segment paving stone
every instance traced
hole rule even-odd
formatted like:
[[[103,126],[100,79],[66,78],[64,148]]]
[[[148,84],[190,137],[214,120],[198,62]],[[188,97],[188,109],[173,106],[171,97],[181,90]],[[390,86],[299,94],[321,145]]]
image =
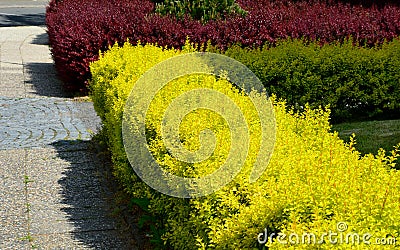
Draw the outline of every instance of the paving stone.
[[[117,228],[116,222],[108,216],[104,216],[100,209],[93,207],[91,209],[79,207],[78,208],[55,205],[51,206],[47,204],[41,206],[37,204],[32,203],[30,231],[32,235],[75,232],[100,231],[116,230]]]
[[[78,239],[75,238],[73,233],[68,233],[70,234],[58,234],[38,235],[34,235],[32,245],[37,249],[41,250],[54,249],[94,249],[82,242]]]
[[[9,151],[0,151],[0,226],[0,242],[8,241],[10,242],[15,241],[28,235],[28,218],[26,202],[25,187],[24,181],[25,173],[25,168],[24,164],[25,152],[24,150],[11,150]],[[1,246],[0,249],[4,249]]]
[[[90,140],[92,135],[81,120],[75,118],[80,111],[76,106],[81,104],[60,98],[35,98],[25,99],[0,97],[0,131],[5,131],[4,138],[0,139],[0,149],[19,148],[28,148],[51,144],[51,143],[62,140]],[[92,108],[91,119],[99,122],[99,119]]]
[[[1,82],[0,83],[0,87],[7,88],[11,88],[9,89],[16,88],[20,88],[20,87],[24,88],[24,78],[23,74],[15,73],[9,73],[1,72],[0,77]]]
[[[75,152],[89,150],[90,146],[90,142],[84,141],[71,141],[65,140],[63,141],[58,141],[54,143],[51,144],[52,146],[60,156],[61,157],[67,153],[70,152]],[[70,157],[68,157],[69,159],[70,161]]]
[[[4,74],[10,74],[8,73],[15,74],[21,74],[22,71],[23,73],[24,68],[22,63],[10,63],[2,61],[0,63],[1,72],[2,76],[3,74],[2,79],[6,80],[5,79],[8,77],[4,77]],[[0,59],[1,61],[1,57]]]
[[[31,245],[29,241],[25,239],[21,238],[22,239],[14,239],[2,241],[0,241],[0,249],[5,250],[17,250],[15,249],[21,250],[25,250],[31,249]]]
[[[48,79],[46,80],[34,80],[26,82],[25,83],[25,96],[26,98],[30,98],[47,97],[65,97],[66,95],[63,90],[62,87],[61,83],[57,80]]]
[[[101,183],[93,154],[87,150],[57,151],[59,150],[48,148],[50,149],[27,150],[26,160],[29,164],[27,171],[28,176],[31,181],[28,186],[28,201],[30,205],[30,231],[32,236],[48,234],[59,234],[75,232],[102,231],[116,230],[117,226],[110,216],[111,211],[109,210],[103,197]],[[41,155],[45,157],[37,157]]]
[[[111,212],[108,202],[110,198],[109,191],[104,187],[103,170],[99,169],[102,163],[97,159],[90,145],[91,131],[96,132],[100,126],[100,121],[95,112],[91,102],[78,102],[71,99],[64,93],[61,83],[57,78],[48,45],[48,37],[43,27],[18,27],[8,28],[0,27],[0,167],[0,240],[0,249],[137,249],[134,242],[119,229],[120,220],[116,220],[110,216]],[[32,242],[27,241],[27,236],[31,236]]]
[[[5,61],[12,62],[14,61],[21,62],[21,54],[17,52],[20,52],[20,48],[23,43],[23,41],[8,40],[1,42],[1,46],[2,58],[7,58],[7,60]],[[13,60],[16,59],[18,60]]]
[[[21,45],[20,49],[21,51],[21,55],[24,61],[24,63],[29,69],[29,64],[33,63],[33,62],[37,63],[41,62],[46,63],[52,63],[52,60],[51,55],[49,49],[47,45],[30,44],[28,43],[32,41],[36,35],[32,33],[29,37],[25,43]],[[31,51],[35,51],[35,54],[31,53]],[[41,71],[41,73],[45,72],[47,71]]]
[[[20,26],[21,27],[1,27],[1,32],[0,41],[1,43],[10,42],[17,42],[21,44],[23,43],[28,36],[33,35],[39,35],[45,33],[45,28],[41,27],[36,27],[32,26],[28,27],[24,27]]]
[[[121,250],[134,250],[139,248],[132,245],[128,245],[125,241],[120,241],[120,236],[118,232],[113,230],[108,231],[79,232],[64,234],[60,234],[38,235],[34,237],[33,243],[37,249],[107,249],[114,250],[112,249]]]
[[[25,96],[25,89],[23,85],[22,85],[19,87],[9,87],[9,85],[6,85],[8,83],[6,82],[2,82],[4,83],[0,83],[0,96],[13,98],[14,97],[21,97]],[[6,84],[4,85],[7,87],[4,87],[3,89],[2,84]]]

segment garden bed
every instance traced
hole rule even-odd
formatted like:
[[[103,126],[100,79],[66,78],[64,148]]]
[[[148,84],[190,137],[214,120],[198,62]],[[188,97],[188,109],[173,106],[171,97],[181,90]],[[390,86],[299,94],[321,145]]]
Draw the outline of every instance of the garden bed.
[[[189,199],[177,198],[162,194],[146,185],[134,172],[127,158],[121,131],[123,112],[130,91],[140,76],[154,65],[171,57],[196,50],[187,46],[183,51],[163,49],[153,45],[126,45],[122,48],[115,46],[91,66],[93,77],[90,85],[96,110],[102,119],[113,159],[115,173],[135,202],[141,204],[148,213],[141,223],[151,223],[153,241],[160,247],[176,249],[263,249],[263,245],[276,249],[298,246],[296,242],[281,244],[276,240],[261,244],[256,238],[261,234],[295,234],[314,233],[319,237],[325,232],[340,232],[337,225],[344,225],[351,233],[372,234],[370,239],[399,237],[400,215],[400,188],[398,184],[399,172],[391,166],[397,157],[387,157],[382,151],[375,156],[371,154],[361,157],[352,140],[346,145],[335,133],[330,133],[329,111],[306,108],[301,114],[285,109],[285,103],[273,100],[277,126],[275,146],[272,157],[263,175],[255,183],[250,183],[248,174],[258,150],[251,150],[241,173],[222,189],[210,195]],[[207,174],[213,165],[183,164],[173,160],[163,144],[161,131],[162,115],[170,98],[186,88],[189,82],[204,88],[212,78],[192,77],[188,76],[174,81],[164,88],[165,93],[154,99],[154,105],[149,107],[147,127],[149,148],[159,164],[176,174],[182,171],[192,177]],[[200,122],[189,123],[182,127],[181,140],[195,144],[198,135],[191,134],[206,124],[215,124],[206,116],[199,116],[207,119]],[[353,245],[333,244],[326,238],[317,245],[321,249],[350,249]],[[219,80],[213,85],[219,91],[235,91],[223,80]],[[217,122],[213,131],[224,138],[224,125]],[[233,95],[233,99],[239,103],[245,102],[246,95]],[[251,106],[245,105],[243,111],[247,113]],[[257,148],[257,138],[250,145]],[[367,243],[361,241],[360,247],[368,247]],[[256,129],[251,136],[260,136]],[[252,128],[257,127],[256,123],[252,122]]]

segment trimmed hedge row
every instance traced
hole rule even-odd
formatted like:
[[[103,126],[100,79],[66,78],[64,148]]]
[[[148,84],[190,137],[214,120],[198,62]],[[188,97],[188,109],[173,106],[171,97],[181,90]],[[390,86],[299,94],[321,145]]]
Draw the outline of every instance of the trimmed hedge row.
[[[336,4],[337,2],[348,3],[354,5],[361,5],[367,7],[373,7],[371,6],[378,7],[382,7],[389,4],[393,5],[397,5],[400,3],[396,0],[326,0],[325,2],[329,4]],[[303,1],[301,0],[292,0],[295,1]],[[274,1],[276,0],[272,0],[270,1]],[[280,1],[282,0],[277,0]]]
[[[137,41],[156,43],[161,46],[181,48],[188,35],[192,41],[200,44],[209,42],[214,45],[224,49],[235,43],[245,47],[259,47],[267,43],[272,44],[283,38],[303,38],[311,40],[317,40],[322,43],[337,41],[342,41],[350,35],[358,42],[370,45],[383,42],[385,39],[390,40],[400,35],[400,6],[387,5],[380,9],[376,8],[366,8],[339,3],[335,4],[312,0],[295,2],[287,1],[251,0],[241,0],[237,3],[249,13],[244,17],[230,16],[225,20],[211,21],[204,25],[199,22],[188,17],[179,20],[171,16],[161,16],[154,14],[155,6],[150,0],[65,0],[61,1],[51,0],[47,9],[46,20],[51,48],[57,70],[69,89],[86,91],[86,80],[90,77],[89,63],[97,59],[99,51],[105,51],[117,41],[120,45],[128,39],[133,43]]]
[[[271,160],[265,172],[257,182],[249,184],[249,170],[251,161],[235,179],[221,190],[205,197],[193,199],[180,199],[163,195],[149,188],[134,174],[125,154],[121,133],[122,112],[130,91],[139,77],[154,65],[164,60],[183,53],[194,51],[190,46],[185,46],[184,50],[164,49],[151,45],[136,45],[125,44],[123,48],[116,46],[100,56],[100,60],[91,64],[92,79],[90,85],[96,110],[103,122],[113,160],[115,173],[130,194],[136,198],[144,198],[149,200],[148,211],[154,218],[158,218],[158,224],[163,242],[161,246],[177,249],[262,249],[265,245],[274,249],[293,248],[312,248],[316,245],[291,244],[286,237],[287,244],[281,244],[274,238],[265,244],[259,244],[256,238],[267,230],[269,235],[279,233],[289,235],[296,232],[300,237],[305,233],[314,233],[319,237],[328,232],[339,233],[337,226],[339,222],[344,222],[348,227],[346,233],[370,234],[370,243],[377,238],[400,237],[400,173],[391,167],[396,156],[388,157],[382,151],[375,156],[369,155],[362,157],[354,148],[354,141],[346,146],[336,133],[330,133],[329,113],[318,109],[305,108],[303,113],[295,113],[285,109],[285,103],[274,101],[277,130],[275,149]],[[148,139],[152,153],[160,164],[175,173],[182,168],[165,149],[159,129],[162,115],[171,98],[191,84],[198,87],[213,86],[213,89],[226,93],[237,103],[246,103],[247,95],[234,95],[235,91],[227,81],[210,77],[195,77],[187,76],[176,79],[162,90],[163,94],[154,99],[154,107],[149,109],[146,125],[147,132],[152,131]],[[217,120],[209,116],[197,114],[191,122],[182,125],[182,138],[189,138],[187,147],[196,146],[199,131],[207,124],[211,124],[216,135],[226,136],[226,127]],[[328,237],[318,239],[318,249],[351,249],[355,246],[351,244],[331,244]],[[188,169],[190,176],[201,176],[207,170],[204,165],[193,165],[198,172]],[[250,150],[250,159],[258,151]],[[360,247],[368,248],[367,244],[361,241]],[[245,106],[243,112],[251,107]]]
[[[155,6],[150,1],[128,0],[83,0],[79,1],[71,0],[51,0],[46,11],[46,21],[51,49],[52,55],[59,75],[65,83],[65,87],[73,91],[86,91],[85,81],[90,78],[89,63],[98,59],[99,50],[106,50],[112,45],[118,41],[125,41],[131,37],[135,37],[135,41],[140,38],[138,31],[142,29],[140,26],[146,14],[152,11]],[[151,36],[151,32],[147,35]]]
[[[396,39],[389,43],[386,43],[379,47],[372,49],[357,46],[353,46],[350,40],[340,44],[319,46],[316,42],[307,43],[297,40],[279,42],[275,47],[249,50],[235,46],[228,49],[224,54],[241,62],[254,72],[264,84],[268,92],[275,94],[280,98],[285,98],[290,106],[300,109],[308,103],[314,108],[329,105],[332,110],[332,116],[333,122],[339,122],[344,120],[361,119],[376,117],[399,117],[400,113],[400,40]]]

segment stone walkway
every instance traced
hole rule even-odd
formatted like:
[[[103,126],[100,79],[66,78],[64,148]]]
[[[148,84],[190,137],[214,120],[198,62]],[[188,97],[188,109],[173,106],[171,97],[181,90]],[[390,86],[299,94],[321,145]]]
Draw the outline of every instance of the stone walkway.
[[[107,200],[111,195],[104,184],[104,176],[107,171],[92,148],[90,140],[99,127],[99,121],[90,102],[80,102],[66,97],[56,76],[48,46],[46,33],[43,27],[33,26],[23,27],[0,27],[0,202],[0,249],[135,249],[119,226],[120,220],[111,216],[112,211]]]

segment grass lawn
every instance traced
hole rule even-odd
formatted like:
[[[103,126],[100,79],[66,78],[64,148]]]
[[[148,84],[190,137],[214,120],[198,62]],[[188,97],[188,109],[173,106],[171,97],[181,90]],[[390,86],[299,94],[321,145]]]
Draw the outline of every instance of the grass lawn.
[[[340,138],[347,142],[348,142],[351,134],[353,133],[357,136],[355,138],[357,143],[356,148],[363,154],[372,153],[376,154],[379,148],[383,148],[387,151],[392,151],[394,146],[400,143],[400,120],[387,120],[383,121],[371,121],[348,123],[337,124],[332,126],[332,131],[338,131]]]

